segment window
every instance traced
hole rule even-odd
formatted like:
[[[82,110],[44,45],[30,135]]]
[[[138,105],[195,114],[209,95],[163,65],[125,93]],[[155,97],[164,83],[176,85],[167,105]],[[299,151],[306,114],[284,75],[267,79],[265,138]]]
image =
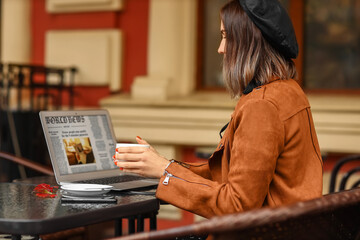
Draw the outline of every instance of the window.
[[[199,89],[219,89],[224,88],[224,84],[222,78],[222,61],[223,55],[218,54],[217,50],[219,46],[220,40],[220,18],[219,11],[223,5],[225,5],[229,0],[199,0],[199,34],[198,55],[200,66],[196,69],[198,69],[198,85],[197,83]]]
[[[0,59],[2,59],[2,24],[0,24]],[[2,16],[2,0],[0,0],[0,21],[3,21]]]
[[[306,90],[322,90],[329,92],[341,90],[351,91],[360,89],[360,41],[360,0],[319,0],[315,1],[307,0],[281,0],[282,4],[289,12],[289,14],[292,19],[299,43],[299,57],[295,61],[299,74],[300,81]],[[221,71],[222,56],[217,53],[217,50],[220,39],[219,28],[219,9],[229,0],[199,0],[199,27],[198,60],[199,65],[198,80],[197,85],[198,89],[224,89]]]
[[[308,89],[360,89],[360,0],[318,0],[314,1],[310,0],[306,0],[305,5],[304,60],[304,87]]]

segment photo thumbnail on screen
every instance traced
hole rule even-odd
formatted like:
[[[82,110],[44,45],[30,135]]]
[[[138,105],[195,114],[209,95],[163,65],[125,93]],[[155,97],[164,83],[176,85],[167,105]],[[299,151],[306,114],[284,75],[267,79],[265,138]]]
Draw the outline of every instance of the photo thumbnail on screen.
[[[96,162],[92,149],[89,137],[85,137],[81,138],[64,138],[63,140],[64,148],[65,148],[68,161],[69,165],[87,164],[91,164]]]

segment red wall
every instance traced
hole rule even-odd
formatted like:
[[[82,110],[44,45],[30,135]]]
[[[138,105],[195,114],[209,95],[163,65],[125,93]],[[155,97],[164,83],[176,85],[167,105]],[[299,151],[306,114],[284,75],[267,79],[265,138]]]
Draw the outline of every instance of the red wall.
[[[124,58],[122,92],[129,92],[134,77],[142,75],[146,75],[147,61],[148,18],[149,14],[149,0],[124,1],[125,5],[124,9],[119,12],[99,12],[77,13],[70,13],[50,14],[45,11],[45,0],[32,0],[31,12],[32,14],[31,20],[32,48],[31,59],[33,64],[44,64],[45,38],[46,31],[53,30],[96,29],[119,29],[123,31],[124,37]],[[108,87],[103,87],[84,86],[75,88],[75,106],[98,106],[98,100],[111,94]]]

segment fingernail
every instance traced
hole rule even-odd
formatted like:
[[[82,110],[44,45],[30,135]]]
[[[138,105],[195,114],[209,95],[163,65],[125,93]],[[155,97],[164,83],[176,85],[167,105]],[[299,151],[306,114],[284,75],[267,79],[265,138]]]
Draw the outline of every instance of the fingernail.
[[[114,154],[112,158],[113,158],[114,161],[115,159],[115,155]]]
[[[118,169],[123,170],[123,168],[121,167]]]
[[[141,140],[143,139],[139,136],[136,137]]]

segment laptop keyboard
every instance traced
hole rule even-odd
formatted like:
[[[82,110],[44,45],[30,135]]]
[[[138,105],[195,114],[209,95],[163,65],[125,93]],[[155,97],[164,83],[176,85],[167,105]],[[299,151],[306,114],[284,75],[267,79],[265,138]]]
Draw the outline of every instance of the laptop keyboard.
[[[110,177],[95,179],[90,180],[76,181],[76,183],[85,183],[98,184],[102,184],[106,185],[116,183],[122,182],[126,182],[138,180],[143,180],[144,178],[144,177],[132,175],[121,175],[123,176],[118,176]]]

